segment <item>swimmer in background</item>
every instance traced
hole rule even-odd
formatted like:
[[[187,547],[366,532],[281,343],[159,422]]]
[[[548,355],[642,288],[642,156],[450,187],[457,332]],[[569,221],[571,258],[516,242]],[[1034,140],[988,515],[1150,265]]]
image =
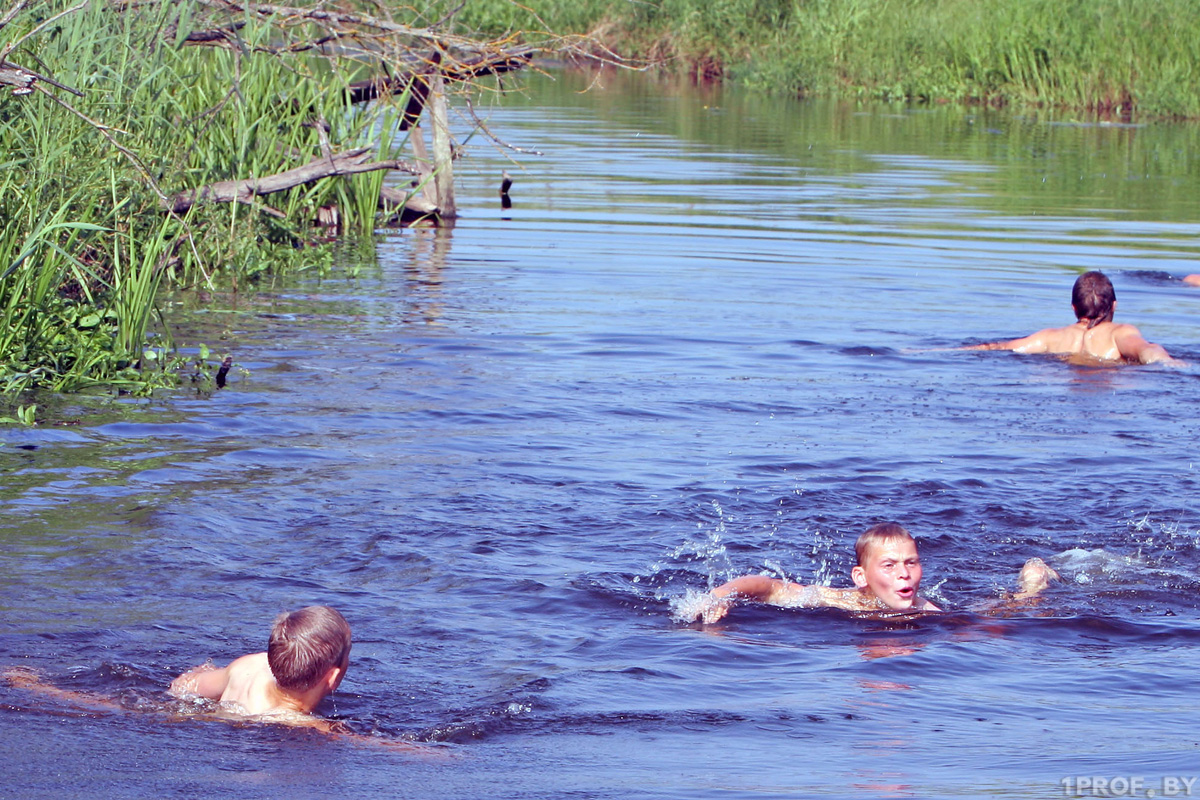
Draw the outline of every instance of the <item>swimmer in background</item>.
[[[218,701],[226,711],[269,721],[331,730],[333,724],[310,715],[313,709],[339,686],[348,668],[352,630],[339,612],[329,606],[311,606],[278,616],[271,630],[267,651],[237,658],[224,668],[216,668],[210,663],[180,675],[170,683],[169,693],[177,697],[197,696]]]
[[[1009,350],[1025,354],[1081,354],[1105,361],[1117,361],[1122,360],[1146,364],[1158,362],[1178,364],[1160,345],[1145,341],[1137,327],[1130,324],[1112,322],[1117,303],[1114,289],[1108,277],[1098,271],[1089,271],[1077,278],[1072,291],[1072,306],[1077,319],[1077,323],[1059,328],[1047,328],[1022,338],[967,347],[971,350]]]
[[[1190,274],[1192,275],[1185,276],[1182,280],[1185,284],[1193,286],[1200,286],[1200,274]]]
[[[783,607],[831,607],[860,612],[882,611],[929,612],[942,611],[936,605],[919,595],[922,569],[915,540],[904,527],[896,523],[881,523],[871,527],[858,537],[855,547],[857,562],[850,573],[856,587],[841,589],[812,585],[804,585],[760,575],[742,576],[713,589],[704,605],[693,614],[706,624],[722,619],[737,602],[745,600]],[[1021,569],[1018,591],[1001,602],[1008,604],[1032,599],[1059,576],[1039,558],[1031,558]]]

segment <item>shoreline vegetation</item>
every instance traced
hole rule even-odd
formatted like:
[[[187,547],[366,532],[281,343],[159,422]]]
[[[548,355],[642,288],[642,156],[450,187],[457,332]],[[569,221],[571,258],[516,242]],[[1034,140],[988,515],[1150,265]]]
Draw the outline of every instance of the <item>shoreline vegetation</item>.
[[[34,391],[75,392],[91,389],[144,394],[179,383],[185,372],[219,385],[230,365],[226,354],[213,354],[201,343],[190,343],[191,361],[182,357],[157,303],[166,290],[239,291],[283,273],[327,266],[334,241],[372,243],[374,231],[407,212],[448,223],[454,215],[450,165],[454,156],[445,114],[447,93],[496,91],[494,75],[525,66],[540,45],[485,40],[449,32],[438,8],[427,18],[408,8],[402,21],[369,0],[289,6],[210,0],[4,0],[0,5],[0,238],[0,393],[16,413],[0,421],[35,423]],[[388,171],[405,175],[397,189],[383,185]],[[432,155],[426,150],[423,128],[431,131]],[[544,45],[556,51],[570,44],[556,41]]]
[[[722,80],[769,92],[867,99],[1056,106],[1123,118],[1200,118],[1200,20],[1189,0],[627,0],[478,0],[399,8],[374,0],[295,0],[292,6],[207,0],[0,0],[0,247],[0,396],[13,411],[0,422],[36,423],[35,392],[119,391],[146,394],[190,376],[215,384],[212,373],[230,362],[198,342],[176,344],[158,302],[168,290],[241,291],[286,273],[329,266],[334,242],[372,246],[374,231],[407,207],[447,223],[454,215],[450,167],[456,151],[444,123],[445,94],[477,95],[507,88],[495,75],[523,67],[539,54],[672,69],[702,81]],[[407,173],[400,190],[384,184],[387,172]],[[426,151],[424,128],[432,135],[432,156]],[[477,119],[475,134],[494,135]]]
[[[1193,0],[644,0],[536,0],[519,6],[511,0],[472,0],[457,19],[463,24],[494,35],[516,31],[552,30],[585,33],[627,59],[688,74],[698,81],[722,80],[759,90],[801,96],[1057,107],[1118,119],[1199,119],[1200,110],[1200,19]]]

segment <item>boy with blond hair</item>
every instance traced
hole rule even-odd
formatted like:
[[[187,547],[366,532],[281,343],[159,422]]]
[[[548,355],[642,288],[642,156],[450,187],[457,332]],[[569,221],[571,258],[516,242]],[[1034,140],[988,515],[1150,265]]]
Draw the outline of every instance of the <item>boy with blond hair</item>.
[[[323,698],[337,689],[348,668],[351,639],[350,627],[340,613],[328,606],[310,606],[293,612],[281,614],[274,623],[266,651],[237,658],[224,668],[215,668],[210,663],[183,674],[172,681],[169,692],[176,697],[198,696],[218,701],[229,710],[242,715],[258,717],[278,717],[278,721],[311,724],[310,714]]]
[[[706,604],[697,613],[703,623],[713,623],[723,618],[739,599],[785,607],[832,607],[861,612],[893,610],[911,612],[942,611],[936,605],[919,595],[922,569],[915,539],[903,526],[890,521],[872,526],[859,536],[855,546],[857,563],[850,572],[855,587],[842,589],[813,585],[805,585],[761,575],[742,576],[713,589]],[[1008,602],[1019,602],[1035,596],[1059,576],[1039,558],[1031,558],[1020,572],[1018,591],[1008,598]]]
[[[351,639],[351,628],[339,612],[329,606],[312,606],[281,614],[274,622],[266,652],[242,656],[221,669],[209,663],[174,678],[168,692],[181,699],[199,696],[221,703],[216,718],[227,720],[250,718],[254,721],[306,727],[359,743],[429,757],[448,756],[434,747],[402,740],[358,734],[343,724],[310,715],[313,709],[339,686],[348,668]],[[113,698],[59,688],[47,682],[36,672],[26,668],[0,669],[0,679],[16,687],[86,708],[123,709]]]

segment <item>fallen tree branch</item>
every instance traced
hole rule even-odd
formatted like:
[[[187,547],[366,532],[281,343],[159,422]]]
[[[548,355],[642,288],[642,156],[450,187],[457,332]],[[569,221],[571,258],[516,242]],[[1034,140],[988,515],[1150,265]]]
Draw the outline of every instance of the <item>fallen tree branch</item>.
[[[419,174],[416,168],[401,160],[391,160],[370,162],[371,148],[363,147],[326,157],[322,157],[302,166],[269,176],[219,182],[194,190],[177,194],[163,204],[163,209],[180,215],[198,204],[206,202],[249,202],[252,198],[287,190],[328,177],[349,175],[382,170],[398,170],[414,174]]]

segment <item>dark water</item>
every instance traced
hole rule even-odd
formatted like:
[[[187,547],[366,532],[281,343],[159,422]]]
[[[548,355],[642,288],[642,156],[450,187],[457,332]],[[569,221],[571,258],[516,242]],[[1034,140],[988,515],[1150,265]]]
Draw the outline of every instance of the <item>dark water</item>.
[[[587,79],[561,74],[491,113],[491,127],[512,144],[545,152],[513,166],[478,137],[460,171],[462,220],[453,231],[390,233],[372,259],[205,312],[180,310],[181,337],[232,353],[241,368],[226,390],[146,401],[42,400],[48,419],[80,423],[3,430],[0,666],[29,666],[61,687],[118,698],[122,710],[98,711],[0,686],[4,797],[441,797],[445,798],[1058,797],[1077,776],[1160,782],[1200,774],[1197,422],[1200,295],[1172,278],[1199,271],[1194,128],[1093,126],[974,110],[845,107],[669,91],[639,77],[581,94]],[[356,631],[352,667],[342,689],[320,709],[365,734],[443,743],[453,758],[432,761],[298,731],[180,717],[161,689],[180,670],[261,649],[276,612],[314,602],[340,607]],[[899,519],[920,537],[928,595],[954,613],[917,619],[865,620],[834,612],[743,608],[708,629],[673,620],[674,604],[713,581],[757,570],[846,586],[853,540],[870,522]],[[1069,285],[1086,266],[1112,274],[1124,319],[1192,364],[1181,368],[1072,366],[1051,358],[941,350],[1070,321]],[[1022,561],[1037,554],[1066,576],[1039,607],[998,620],[967,611],[1011,586]],[[495,192],[502,167],[514,173],[513,210],[502,212]]]

